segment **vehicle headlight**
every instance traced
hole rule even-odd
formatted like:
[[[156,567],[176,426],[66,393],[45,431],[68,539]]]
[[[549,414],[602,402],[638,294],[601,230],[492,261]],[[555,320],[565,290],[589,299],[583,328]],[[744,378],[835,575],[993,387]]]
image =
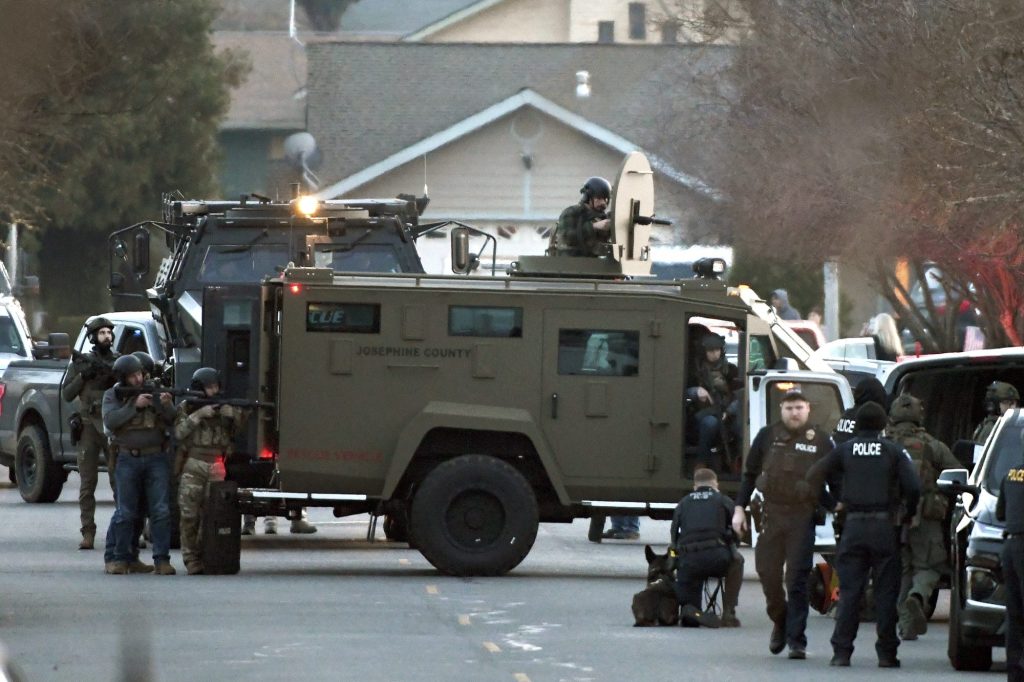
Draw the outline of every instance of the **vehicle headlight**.
[[[999,584],[993,572],[987,569],[978,567],[968,567],[967,570],[970,598],[977,601],[991,601],[995,593],[999,586]]]

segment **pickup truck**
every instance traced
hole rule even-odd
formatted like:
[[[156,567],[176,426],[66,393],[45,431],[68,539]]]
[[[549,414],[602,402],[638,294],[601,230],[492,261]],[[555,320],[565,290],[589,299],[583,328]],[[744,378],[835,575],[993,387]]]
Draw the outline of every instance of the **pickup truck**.
[[[65,334],[50,334],[50,343],[40,344],[33,348],[34,359],[12,361],[0,377],[0,463],[12,469],[22,498],[29,503],[53,502],[58,498],[70,471],[76,469],[77,449],[71,445],[67,420],[79,408],[77,399],[70,404],[61,399],[59,390],[68,368],[72,348]],[[142,350],[151,354],[158,364],[164,361],[164,353],[157,325],[149,312],[117,312],[104,315],[115,324],[114,350],[122,354]],[[92,349],[83,324],[73,348],[82,352]]]

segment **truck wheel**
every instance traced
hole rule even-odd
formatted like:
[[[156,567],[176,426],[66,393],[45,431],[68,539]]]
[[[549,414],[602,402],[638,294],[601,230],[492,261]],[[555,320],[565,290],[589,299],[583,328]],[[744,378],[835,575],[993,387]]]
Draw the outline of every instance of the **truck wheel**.
[[[992,647],[974,646],[964,641],[961,635],[961,603],[959,590],[954,586],[951,592],[948,649],[948,656],[951,664],[956,670],[965,671],[981,671],[990,670],[992,663]]]
[[[57,500],[63,487],[64,479],[63,471],[52,459],[46,433],[38,426],[30,425],[23,430],[17,442],[15,458],[15,471],[20,494],[25,501],[31,503],[49,503]]]
[[[440,571],[459,576],[478,575],[483,576],[504,574],[519,564],[530,550],[536,538],[539,520],[536,498],[530,485],[520,472],[505,462],[490,456],[464,455],[440,464],[428,474],[414,497],[410,521],[410,530],[421,553]]]
[[[17,484],[17,478],[13,462],[8,468],[8,475],[10,483]]]

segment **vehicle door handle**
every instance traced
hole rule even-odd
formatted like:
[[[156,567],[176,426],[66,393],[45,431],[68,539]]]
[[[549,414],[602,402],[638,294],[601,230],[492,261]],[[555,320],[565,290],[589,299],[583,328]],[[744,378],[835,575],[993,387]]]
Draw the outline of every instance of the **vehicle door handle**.
[[[558,393],[553,393],[551,397],[551,419],[557,419],[558,415]]]

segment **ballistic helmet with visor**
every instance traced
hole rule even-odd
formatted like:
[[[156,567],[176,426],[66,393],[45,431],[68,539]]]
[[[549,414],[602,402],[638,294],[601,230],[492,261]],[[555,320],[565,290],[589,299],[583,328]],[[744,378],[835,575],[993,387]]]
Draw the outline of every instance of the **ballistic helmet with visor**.
[[[88,340],[93,344],[97,344],[97,335],[100,330],[106,328],[110,330],[112,334],[115,326],[110,320],[104,317],[96,317],[89,321],[86,326],[87,336]]]
[[[143,372],[143,365],[139,358],[132,354],[119,356],[114,362],[112,369],[115,379],[119,382],[125,382],[129,376],[137,372]]]
[[[610,183],[604,178],[595,176],[588,179],[583,186],[580,191],[583,195],[584,201],[588,202],[595,197],[610,199],[611,189]]]
[[[193,373],[190,386],[190,390],[201,390],[220,384],[219,373],[216,369],[210,367],[201,367]]]
[[[893,423],[907,422],[911,422],[918,425],[922,424],[924,417],[923,402],[909,394],[901,394],[893,403],[890,409],[889,416]]]

